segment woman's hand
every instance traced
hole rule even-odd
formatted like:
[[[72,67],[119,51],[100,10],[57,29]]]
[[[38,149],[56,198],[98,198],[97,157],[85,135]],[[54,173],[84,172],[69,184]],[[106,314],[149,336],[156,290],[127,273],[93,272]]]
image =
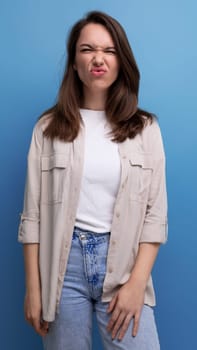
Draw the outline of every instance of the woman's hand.
[[[39,335],[44,336],[48,333],[48,322],[42,320],[41,294],[41,289],[38,258],[39,254],[39,244],[31,244],[24,244],[24,256],[26,276],[26,293],[25,297],[24,306],[25,318],[30,325],[32,325],[35,330]]]
[[[40,292],[41,291],[37,290],[33,292],[27,292],[25,296],[24,306],[25,318],[28,323],[33,326],[34,330],[41,336],[45,336],[47,334],[49,325],[48,322],[44,321],[41,316],[42,315],[41,302]]]
[[[133,318],[134,322],[132,332],[132,336],[136,336],[138,331],[139,323],[141,312],[144,302],[144,297],[145,289],[143,285],[137,281],[132,281],[130,280],[122,286],[116,294],[112,299],[107,310],[108,313],[111,313],[111,317],[108,324],[107,329],[111,334],[113,340],[117,336],[118,340],[122,340],[127,330],[132,318]]]
[[[134,267],[133,267],[131,275],[128,281],[123,285],[112,299],[107,310],[111,315],[107,328],[111,334],[113,339],[117,337],[120,341],[124,336],[126,331],[132,318],[134,319],[134,322],[132,331],[132,335],[136,336],[138,331],[141,312],[144,302],[144,298],[146,286],[155,260],[159,249],[160,243],[143,243],[143,242],[139,244],[139,248]]]

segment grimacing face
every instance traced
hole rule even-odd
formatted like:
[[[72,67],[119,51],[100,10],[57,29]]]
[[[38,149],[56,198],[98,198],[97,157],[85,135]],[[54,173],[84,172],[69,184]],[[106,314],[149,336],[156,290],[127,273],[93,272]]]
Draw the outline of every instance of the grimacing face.
[[[117,78],[119,71],[119,61],[117,55],[116,49],[112,38],[110,34],[104,26],[100,24],[89,23],[82,29],[78,40],[76,44],[76,52],[75,59],[74,68],[77,72],[79,77],[83,84],[84,93],[94,93],[101,91],[106,92],[113,83]]]

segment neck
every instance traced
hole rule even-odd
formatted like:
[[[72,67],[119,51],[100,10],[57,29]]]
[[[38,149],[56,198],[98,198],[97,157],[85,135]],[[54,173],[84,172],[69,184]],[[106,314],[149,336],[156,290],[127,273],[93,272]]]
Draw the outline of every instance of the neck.
[[[97,92],[93,91],[85,91],[85,88],[84,91],[84,95],[83,108],[87,109],[98,110],[105,110],[106,98],[106,91],[101,91]]]

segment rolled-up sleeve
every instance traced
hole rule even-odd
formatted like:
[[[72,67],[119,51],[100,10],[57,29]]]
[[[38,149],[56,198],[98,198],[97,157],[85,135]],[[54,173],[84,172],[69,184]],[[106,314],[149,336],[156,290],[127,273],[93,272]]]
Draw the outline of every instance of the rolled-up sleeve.
[[[18,233],[18,241],[22,243],[39,243],[40,212],[40,193],[41,173],[40,168],[41,160],[42,138],[42,131],[38,123],[34,128],[33,132],[30,146],[27,159],[27,171],[25,189],[23,211],[21,217]]]
[[[151,152],[153,156],[153,167],[149,195],[146,209],[146,213],[142,233],[140,238],[140,242],[161,243],[166,243],[168,234],[167,215],[167,198],[166,185],[165,162],[165,157],[162,139],[160,131],[158,124],[155,121],[152,129]]]

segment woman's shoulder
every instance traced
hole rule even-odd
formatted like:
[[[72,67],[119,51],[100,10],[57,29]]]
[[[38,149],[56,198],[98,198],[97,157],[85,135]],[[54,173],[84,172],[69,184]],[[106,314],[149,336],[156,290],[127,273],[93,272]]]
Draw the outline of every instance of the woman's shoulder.
[[[161,132],[158,119],[156,116],[157,115],[152,115],[152,119],[148,118],[145,116],[143,116],[144,120],[144,126],[142,130],[142,135],[145,137],[152,137],[150,138],[157,136],[161,136]]]
[[[39,118],[34,127],[35,130],[38,131],[42,132],[43,133],[45,129],[46,129],[50,122],[52,118],[52,113],[47,113],[49,114],[45,114]]]
[[[33,135],[34,135],[39,138],[43,138],[44,136],[44,132],[47,127],[49,124],[51,120],[52,116],[51,112],[50,114],[46,114],[40,117],[35,124],[33,130]]]
[[[160,128],[158,118],[154,115],[153,114],[152,120],[145,117],[146,121],[145,119],[144,127],[142,131],[140,136],[142,141],[142,143],[147,152],[150,153],[157,155],[161,156],[161,152],[163,155],[163,142]]]
[[[50,122],[51,118],[52,118],[52,114],[45,114],[38,119],[33,128],[32,137],[32,142],[36,143],[36,144],[41,146],[43,143],[44,136],[44,132],[46,128]]]

